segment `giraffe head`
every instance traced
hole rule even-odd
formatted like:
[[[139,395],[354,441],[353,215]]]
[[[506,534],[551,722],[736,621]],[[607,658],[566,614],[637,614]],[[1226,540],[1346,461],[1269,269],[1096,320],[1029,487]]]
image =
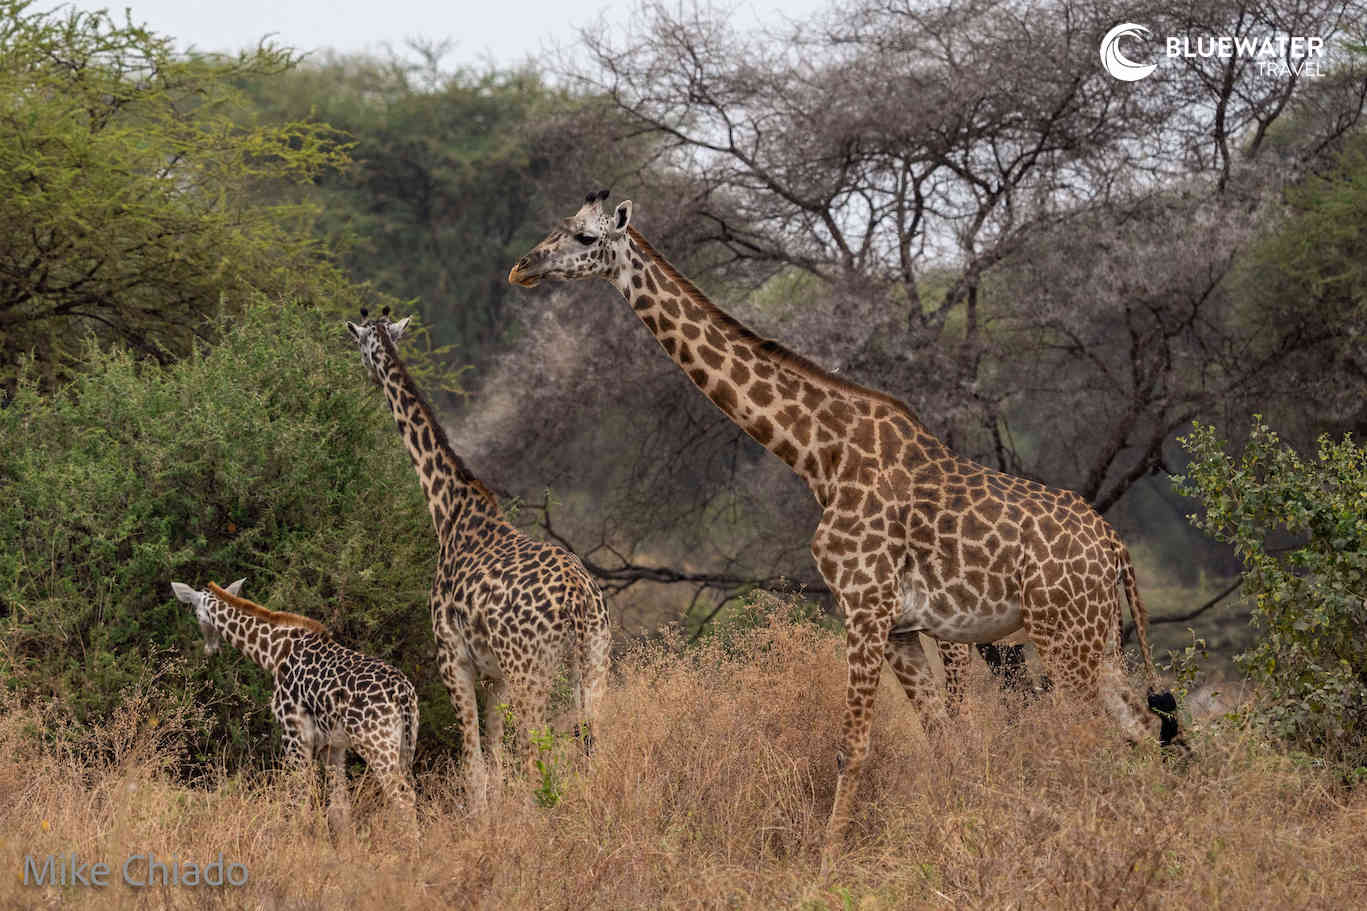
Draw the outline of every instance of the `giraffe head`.
[[[196,590],[180,582],[171,582],[172,588],[176,598],[194,609],[205,643],[204,647],[205,653],[211,655],[217,652],[221,645],[221,637],[217,628],[212,621],[208,603],[213,597],[208,591]],[[237,596],[245,579],[240,579],[225,588],[225,591]]]
[[[372,379],[379,383],[381,378],[378,365],[381,361],[382,347],[380,337],[381,333],[386,334],[392,343],[397,343],[407,329],[411,316],[397,322],[390,322],[389,317],[389,309],[386,305],[380,317],[370,319],[365,309],[361,310],[362,321],[360,325],[347,320],[347,328],[360,350],[363,362]]]
[[[550,234],[519,260],[509,273],[509,282],[531,288],[544,279],[567,280],[597,277],[610,277],[626,248],[626,230],[630,222],[632,207],[631,200],[622,201],[611,213],[603,205],[609,191],[605,189],[588,195],[585,202],[577,212],[560,222]]]

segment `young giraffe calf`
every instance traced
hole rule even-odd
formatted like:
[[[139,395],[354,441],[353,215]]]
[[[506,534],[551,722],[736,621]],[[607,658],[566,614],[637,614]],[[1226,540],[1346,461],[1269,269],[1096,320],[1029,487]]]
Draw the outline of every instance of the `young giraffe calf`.
[[[193,608],[205,641],[205,653],[214,654],[225,639],[275,678],[271,709],[280,726],[288,764],[297,769],[307,768],[316,757],[324,756],[330,788],[328,819],[332,831],[341,832],[349,825],[350,803],[346,785],[345,756],[349,746],[362,756],[379,781],[410,839],[418,836],[411,771],[418,726],[418,706],[415,688],[406,676],[388,664],[337,644],[320,622],[297,614],[269,610],[238,596],[243,579],[223,589],[210,581],[208,591],[196,590],[180,582],[171,583],[175,597]]]

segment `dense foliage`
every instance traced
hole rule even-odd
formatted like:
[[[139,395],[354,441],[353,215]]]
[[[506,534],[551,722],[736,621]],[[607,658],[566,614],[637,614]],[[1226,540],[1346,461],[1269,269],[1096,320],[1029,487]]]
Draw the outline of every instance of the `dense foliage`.
[[[1276,418],[1285,436],[1290,426],[1312,424],[1362,433],[1367,430],[1367,398],[1362,393],[1367,380],[1367,351],[1362,344],[1367,310],[1367,133],[1357,130],[1313,172],[1287,190],[1285,218],[1258,243],[1237,285],[1249,320],[1296,326],[1305,337],[1324,340],[1308,358],[1297,361],[1295,374],[1283,388],[1296,390],[1289,407],[1281,409]],[[1276,405],[1273,395],[1266,404]]]
[[[440,48],[424,48],[421,64],[405,59],[333,58],[293,70],[280,78],[242,80],[263,117],[282,124],[317,118],[350,137],[352,164],[317,181],[315,198],[325,205],[317,226],[320,236],[343,251],[339,260],[354,277],[402,300],[413,300],[441,343],[452,344],[466,362],[488,354],[516,330],[505,305],[513,290],[505,278],[512,261],[544,232],[540,194],[546,178],[576,161],[583,154],[565,146],[581,144],[581,136],[558,136],[559,125],[584,103],[550,85],[535,70],[440,69]],[[579,181],[600,179],[591,170],[573,173],[570,200],[582,194]]]
[[[219,751],[233,765],[246,756],[268,762],[270,679],[230,648],[209,659],[201,653],[198,626],[169,590],[172,579],[200,587],[245,576],[244,594],[275,609],[297,611],[326,622],[341,642],[394,662],[420,685],[424,738],[451,720],[445,692],[436,679],[426,603],[434,568],[435,540],[422,495],[381,396],[368,381],[340,322],[300,306],[261,303],[228,322],[213,349],[201,347],[169,368],[135,360],[129,353],[88,351],[88,369],[59,393],[43,397],[26,374],[11,405],[0,414],[0,595],[0,677],[8,690],[51,701],[80,725],[104,724],[128,689],[169,656],[183,655],[158,683],[163,699],[199,701],[210,709],[192,762]]]
[[[108,15],[68,9],[35,13],[29,0],[0,0],[0,295],[0,394],[13,387],[19,356],[30,354],[39,378],[49,385],[70,374],[90,333],[164,362],[184,350],[225,298],[232,306],[249,290],[330,300],[345,295],[348,284],[309,231],[318,206],[290,191],[348,160],[338,133],[322,125],[297,121],[260,124],[234,81],[281,73],[297,63],[291,52],[266,46],[231,59],[178,56],[169,39]]]
[[[1253,621],[1258,631],[1256,647],[1238,659],[1244,670],[1263,685],[1265,697],[1259,711],[1275,732],[1301,745],[1367,766],[1367,591],[1367,451],[1346,437],[1338,442],[1321,436],[1315,456],[1303,458],[1260,420],[1256,422],[1241,455],[1231,457],[1213,427],[1199,424],[1181,441],[1194,458],[1185,476],[1176,479],[1182,491],[1199,498],[1206,510],[1192,521],[1219,539],[1232,543],[1246,566],[1244,590],[1253,603]]]

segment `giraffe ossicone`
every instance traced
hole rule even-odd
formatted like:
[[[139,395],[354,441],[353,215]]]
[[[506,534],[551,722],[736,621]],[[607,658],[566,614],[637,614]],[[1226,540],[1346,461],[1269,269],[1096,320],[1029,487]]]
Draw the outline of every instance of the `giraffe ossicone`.
[[[585,746],[597,721],[609,665],[611,637],[606,605],[598,586],[576,555],[563,548],[528,536],[505,519],[494,496],[453,450],[445,431],[400,359],[395,343],[403,335],[411,317],[392,323],[387,316],[346,323],[372,379],[381,387],[423,489],[433,521],[438,547],[437,571],[430,598],[430,610],[440,672],[461,723],[462,760],[470,803],[477,809],[484,804],[488,773],[481,742],[477,688],[482,682],[486,688],[485,736],[495,780],[500,774],[505,711],[510,707],[516,719],[518,747],[530,772],[536,759],[529,732],[544,727],[547,703],[559,669],[568,664]]]
[[[509,281],[530,288],[544,280],[605,279],[617,289],[673,362],[725,415],[802,477],[824,511],[810,546],[819,571],[843,609],[846,633],[847,687],[837,789],[827,830],[827,856],[837,851],[868,750],[874,695],[885,657],[929,727],[943,724],[946,712],[918,634],[953,644],[951,655],[966,655],[968,643],[989,643],[1024,627],[1053,682],[1100,701],[1131,742],[1147,736],[1148,715],[1117,674],[1102,672],[1121,663],[1119,584],[1131,605],[1150,690],[1157,682],[1130,555],[1111,526],[1078,495],[993,470],[957,455],[926,429],[901,400],[845,379],[755,333],[716,306],[631,226],[632,204],[626,200],[610,212],[595,193],[511,268]]]
[[[295,769],[307,769],[315,759],[323,758],[330,787],[328,819],[335,832],[346,828],[350,813],[344,758],[349,748],[358,753],[378,779],[408,838],[415,841],[418,835],[412,768],[418,730],[418,702],[415,688],[405,675],[386,663],[338,644],[319,621],[297,614],[267,609],[240,596],[242,578],[224,589],[211,582],[206,591],[178,582],[170,583],[176,599],[193,608],[210,655],[224,639],[273,676],[272,713],[281,727],[287,763]]]

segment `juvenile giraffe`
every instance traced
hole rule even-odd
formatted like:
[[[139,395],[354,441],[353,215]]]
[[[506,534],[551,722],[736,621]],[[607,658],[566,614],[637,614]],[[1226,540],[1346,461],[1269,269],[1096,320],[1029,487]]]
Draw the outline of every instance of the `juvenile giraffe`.
[[[214,655],[224,639],[273,676],[272,711],[281,728],[287,763],[295,768],[307,768],[315,758],[324,758],[330,787],[329,824],[336,833],[346,827],[351,813],[344,766],[347,748],[354,749],[376,775],[409,838],[418,837],[411,769],[418,730],[418,703],[414,685],[396,668],[336,643],[320,622],[297,614],[269,610],[239,596],[242,579],[224,589],[211,582],[206,592],[172,581],[174,597],[193,608],[205,641],[205,653]]]
[[[596,721],[609,665],[610,631],[606,604],[596,583],[573,552],[527,536],[505,520],[494,497],[453,450],[442,427],[399,358],[396,347],[411,318],[390,322],[387,307],[382,317],[347,324],[369,374],[381,386],[423,487],[438,539],[438,562],[430,603],[439,669],[462,726],[462,766],[466,771],[472,803],[482,804],[488,771],[481,750],[476,684],[487,682],[485,724],[494,776],[501,774],[505,704],[511,706],[517,718],[519,747],[530,770],[533,759],[528,733],[544,725],[548,698],[559,666],[569,664],[586,749]]]
[[[1128,552],[1110,525],[1078,495],[989,469],[953,453],[893,397],[839,378],[771,340],[762,339],[711,302],[630,226],[632,203],[626,200],[609,213],[603,205],[607,190],[589,196],[584,205],[513,266],[508,280],[530,288],[545,279],[603,278],[614,285],[667,354],[722,412],[803,478],[824,510],[810,546],[821,575],[843,608],[846,633],[847,688],[836,793],[826,835],[826,858],[837,852],[868,750],[874,697],[884,657],[931,729],[944,723],[944,708],[917,633],[953,643],[987,643],[1024,628],[1054,680],[1102,703],[1131,742],[1144,736],[1145,715],[1123,686],[1118,659],[1120,606],[1116,582],[1123,582],[1136,622],[1149,687],[1157,680],[1146,636],[1146,618]]]

